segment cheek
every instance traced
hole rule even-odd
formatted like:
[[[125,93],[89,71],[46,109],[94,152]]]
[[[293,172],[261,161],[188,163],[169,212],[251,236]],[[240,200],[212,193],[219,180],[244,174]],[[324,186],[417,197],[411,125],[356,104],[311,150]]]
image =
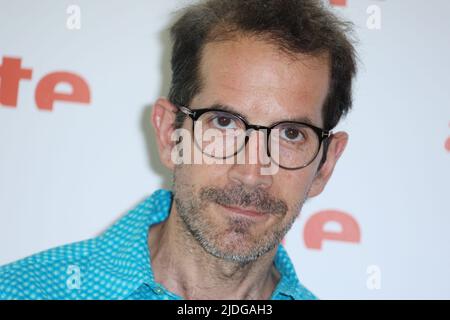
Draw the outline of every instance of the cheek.
[[[297,171],[288,171],[280,169],[279,173],[274,177],[274,183],[273,187],[275,193],[279,195],[279,198],[284,199],[291,208],[306,197],[306,194],[312,182],[313,177],[313,173],[305,168]]]
[[[186,165],[183,169],[183,178],[184,182],[193,186],[196,191],[199,191],[203,187],[213,186],[222,187],[226,185],[227,169],[228,166],[224,165]]]

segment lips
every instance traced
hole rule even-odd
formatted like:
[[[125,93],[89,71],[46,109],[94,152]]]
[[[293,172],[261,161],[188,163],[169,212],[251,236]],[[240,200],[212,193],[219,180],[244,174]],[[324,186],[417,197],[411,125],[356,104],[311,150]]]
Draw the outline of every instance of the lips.
[[[222,205],[224,208],[237,214],[245,215],[251,217],[263,217],[267,215],[268,214],[255,210],[257,209],[251,208],[243,208],[231,206],[228,206]]]

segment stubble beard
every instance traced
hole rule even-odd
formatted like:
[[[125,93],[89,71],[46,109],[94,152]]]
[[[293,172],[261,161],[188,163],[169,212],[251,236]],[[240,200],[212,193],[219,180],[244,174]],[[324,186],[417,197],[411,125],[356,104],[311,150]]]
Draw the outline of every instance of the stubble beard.
[[[217,221],[212,221],[210,216],[205,212],[214,205],[252,206],[262,211],[284,218],[288,212],[288,207],[285,201],[273,198],[265,190],[259,189],[248,192],[239,185],[234,185],[224,189],[213,187],[202,187],[197,194],[193,185],[188,183],[189,179],[181,172],[182,168],[177,166],[174,173],[172,190],[174,191],[174,202],[183,227],[192,238],[208,253],[217,258],[242,265],[255,261],[279,245],[299,215],[306,200],[307,192],[293,207],[294,215],[287,220],[283,219],[275,226],[256,237],[252,234],[253,221],[244,217],[225,217],[226,223],[218,225]]]

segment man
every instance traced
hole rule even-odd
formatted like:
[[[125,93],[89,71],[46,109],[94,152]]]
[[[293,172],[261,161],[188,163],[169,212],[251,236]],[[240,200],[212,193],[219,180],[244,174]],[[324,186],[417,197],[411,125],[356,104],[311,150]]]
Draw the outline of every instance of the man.
[[[161,162],[174,173],[173,190],[158,190],[98,238],[53,249],[3,267],[0,272],[0,298],[51,299],[315,299],[314,295],[299,282],[289,258],[280,243],[301,211],[304,201],[322,192],[347,144],[348,136],[345,132],[330,132],[351,107],[351,88],[356,69],[354,48],[348,36],[348,24],[341,22],[316,0],[209,0],[187,8],[171,30],[174,43],[172,55],[172,85],[168,99],[160,98],[155,102],[151,120],[154,125]],[[208,130],[216,134],[214,139],[204,138]]]

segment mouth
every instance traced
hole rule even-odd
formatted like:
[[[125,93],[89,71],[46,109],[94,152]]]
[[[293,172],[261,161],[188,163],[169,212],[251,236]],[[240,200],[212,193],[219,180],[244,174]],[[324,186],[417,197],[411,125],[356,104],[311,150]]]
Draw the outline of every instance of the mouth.
[[[220,205],[228,211],[234,214],[240,215],[256,219],[260,219],[267,218],[269,213],[265,213],[257,210],[253,208],[245,208],[230,206]]]

